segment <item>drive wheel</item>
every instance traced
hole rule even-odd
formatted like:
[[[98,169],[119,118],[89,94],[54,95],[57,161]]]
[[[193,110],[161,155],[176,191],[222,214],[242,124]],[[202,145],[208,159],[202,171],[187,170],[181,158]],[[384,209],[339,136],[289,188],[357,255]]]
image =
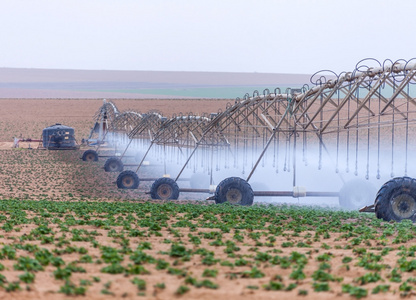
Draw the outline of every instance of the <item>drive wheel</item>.
[[[164,177],[156,180],[152,185],[150,193],[152,199],[171,200],[177,200],[179,196],[179,188],[177,184],[173,179],[169,178],[164,178]]]
[[[377,217],[386,221],[394,220],[395,221],[400,221],[408,218],[414,222],[416,221],[416,180],[409,177],[398,177],[390,180],[383,185],[378,192],[375,203],[375,212]]]
[[[117,187],[121,189],[137,189],[140,183],[138,175],[133,171],[129,170],[120,173],[117,178]]]
[[[124,165],[122,161],[117,157],[112,157],[108,159],[107,159],[106,163],[105,161],[104,170],[107,172],[119,172],[123,171],[124,167]]]
[[[98,153],[94,150],[87,150],[83,153],[82,160],[85,161],[89,161],[87,162],[94,161],[98,161]]]
[[[246,206],[252,206],[254,197],[253,191],[249,183],[243,179],[238,177],[229,177],[220,182],[216,189],[215,194],[215,202],[218,204],[227,202],[231,204],[241,205]]]

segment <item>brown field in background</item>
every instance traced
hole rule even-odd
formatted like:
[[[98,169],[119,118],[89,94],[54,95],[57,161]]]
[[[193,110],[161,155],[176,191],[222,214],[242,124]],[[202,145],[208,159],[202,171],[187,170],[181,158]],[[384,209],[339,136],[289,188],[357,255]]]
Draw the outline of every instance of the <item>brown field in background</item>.
[[[103,104],[103,99],[0,99],[0,142],[12,141],[14,137],[21,136],[27,138],[40,138],[43,128],[58,123],[60,123],[74,128],[76,133],[76,138],[80,140],[87,137],[94,123],[93,117],[95,113]],[[145,113],[150,110],[159,110],[165,117],[170,117],[174,114],[185,113],[191,112],[197,114],[216,112],[220,109],[225,110],[226,104],[234,100],[196,99],[189,99],[185,100],[173,99],[112,99],[120,111],[129,110],[133,110],[141,113]]]
[[[1,157],[0,178],[4,184],[0,187],[1,199],[13,198],[61,200],[72,199],[107,199],[105,200],[148,198],[144,193],[148,188],[148,183],[141,184],[139,191],[132,191],[118,190],[114,183],[118,174],[104,172],[103,168],[104,159],[96,163],[87,164],[80,159],[83,151],[56,151],[17,149],[12,149],[14,137],[41,139],[42,130],[48,126],[60,123],[74,128],[77,141],[80,142],[82,138],[87,138],[94,123],[93,116],[103,103],[102,99],[1,99],[0,104],[1,109],[0,128],[0,153]],[[165,116],[169,117],[175,114],[191,112],[195,114],[201,114],[205,112],[216,112],[220,109],[225,109],[226,104],[230,100],[212,100],[206,99],[194,100],[152,100],[112,99],[120,111],[132,110],[144,113],[150,110],[158,110]],[[31,148],[36,148],[39,143],[31,143]],[[21,143],[22,148],[27,148],[29,144]]]
[[[42,130],[47,127],[58,123],[75,128],[75,138],[80,143],[83,138],[87,139],[95,122],[93,116],[103,104],[103,99],[0,99],[0,179],[3,183],[0,187],[0,199],[16,198],[20,199],[49,200],[126,200],[151,199],[145,192],[150,190],[151,182],[142,182],[137,190],[118,190],[115,182],[119,173],[107,173],[102,169],[106,159],[102,159],[98,162],[87,164],[80,159],[86,148],[76,151],[64,151],[28,150],[27,147],[37,148],[39,143],[21,143],[21,149],[12,149],[14,137],[29,139],[41,139]],[[180,100],[176,99],[111,99],[120,111],[131,110],[144,113],[150,110],[156,110],[166,117],[170,117],[174,114],[187,113],[201,114],[205,113],[216,112],[220,109],[225,110],[226,104],[233,100],[193,99]],[[160,171],[156,174],[151,174],[144,168],[142,174],[148,177],[160,177]],[[183,194],[180,199],[191,199],[192,195]]]

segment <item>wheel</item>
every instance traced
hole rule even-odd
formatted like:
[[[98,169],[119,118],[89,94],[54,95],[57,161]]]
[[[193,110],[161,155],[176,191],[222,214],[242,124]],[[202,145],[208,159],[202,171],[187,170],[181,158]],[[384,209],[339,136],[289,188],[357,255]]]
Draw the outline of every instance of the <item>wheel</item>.
[[[409,219],[415,222],[416,220],[416,180],[409,177],[397,177],[399,178],[394,178],[385,183],[380,189],[377,194],[375,202],[375,209],[376,217],[388,221],[392,220],[396,221],[400,221],[404,219]]]
[[[94,150],[87,150],[83,153],[82,160],[85,161],[98,161],[98,153]]]
[[[252,188],[248,182],[238,177],[229,177],[220,182],[216,189],[215,194],[215,201],[217,204],[222,203],[228,202],[228,203],[241,205],[248,206],[252,205],[254,197]]]
[[[339,193],[339,204],[342,209],[349,210],[356,210],[365,206],[373,204],[377,191],[373,184],[366,180],[354,179],[344,184]]]
[[[179,188],[177,184],[173,179],[169,178],[164,178],[164,177],[156,180],[152,185],[150,193],[152,199],[171,200],[177,200],[179,196]]]
[[[196,189],[205,189],[209,188],[210,180],[209,176],[205,174],[200,173],[196,173],[192,175],[190,179],[190,184],[191,188]]]
[[[104,165],[104,170],[107,172],[119,172],[123,171],[124,167],[123,163],[120,158],[114,157],[108,158]]]
[[[138,175],[133,171],[129,170],[120,173],[117,178],[117,184],[118,188],[125,189],[137,189],[140,183]]]

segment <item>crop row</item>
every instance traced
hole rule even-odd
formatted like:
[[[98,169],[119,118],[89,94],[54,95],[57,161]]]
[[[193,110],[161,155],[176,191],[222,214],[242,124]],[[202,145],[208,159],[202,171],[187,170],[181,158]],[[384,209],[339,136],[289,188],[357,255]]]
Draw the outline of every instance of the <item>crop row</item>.
[[[119,296],[138,295],[169,297],[175,294],[193,298],[212,290],[221,290],[238,295],[250,295],[258,293],[285,293],[296,296],[323,292],[335,295],[348,294],[358,298],[380,293],[411,295],[416,286],[416,271],[415,246],[408,246],[414,241],[415,229],[411,222],[387,223],[370,216],[352,212],[334,211],[306,207],[270,206],[237,207],[229,205],[161,204],[125,202],[79,202],[3,200],[0,204],[0,260],[0,284],[3,288],[0,294],[9,292],[30,293],[45,290],[52,294],[77,295],[109,294]]]

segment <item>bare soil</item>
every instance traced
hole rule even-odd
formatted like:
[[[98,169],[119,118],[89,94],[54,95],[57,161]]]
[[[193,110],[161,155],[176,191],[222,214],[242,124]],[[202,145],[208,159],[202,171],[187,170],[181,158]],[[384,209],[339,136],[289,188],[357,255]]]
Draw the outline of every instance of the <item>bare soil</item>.
[[[105,200],[148,198],[143,192],[148,190],[150,184],[142,183],[139,192],[135,191],[118,190],[114,183],[118,174],[114,173],[106,173],[102,170],[105,159],[95,163],[87,164],[80,159],[84,150],[74,151],[57,151],[35,150],[40,143],[20,143],[21,149],[13,149],[13,138],[40,139],[43,128],[60,123],[74,128],[77,141],[88,137],[94,122],[93,117],[95,113],[103,104],[102,99],[42,99],[1,99],[0,104],[1,108],[0,135],[0,156],[0,177],[4,183],[0,190],[1,198],[46,199],[60,200],[73,199],[107,199]],[[113,101],[120,111],[131,110],[144,113],[150,110],[159,110],[163,116],[170,117],[174,114],[187,113],[201,114],[205,112],[217,112],[219,108],[224,108],[229,100],[132,100],[124,99]]]

